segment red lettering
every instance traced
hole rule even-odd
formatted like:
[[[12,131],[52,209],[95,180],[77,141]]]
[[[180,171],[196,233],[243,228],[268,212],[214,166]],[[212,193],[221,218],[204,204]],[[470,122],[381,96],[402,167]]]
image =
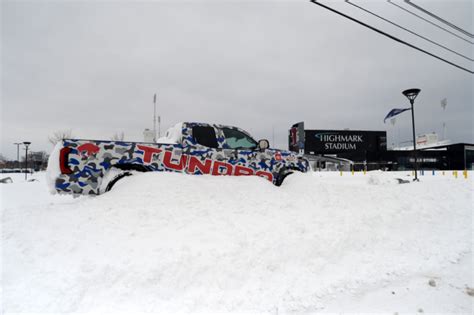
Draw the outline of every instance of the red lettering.
[[[100,149],[100,147],[92,143],[86,143],[77,147],[77,150],[87,157],[91,155],[95,155]]]
[[[231,175],[232,173],[232,165],[221,161],[214,161],[213,166],[212,175]],[[221,168],[225,168],[225,171],[221,173]]]
[[[273,181],[273,174],[269,172],[261,171],[257,171],[256,174],[258,176],[266,178],[270,181]]]
[[[191,156],[189,160],[189,161],[187,169],[188,173],[193,174],[197,173],[196,172],[196,167],[203,174],[210,174],[211,172],[211,168],[212,160],[208,159],[205,160],[204,163],[198,158],[194,156]]]
[[[181,155],[179,163],[173,163],[172,160],[172,152],[170,151],[165,151],[164,156],[163,163],[165,167],[172,170],[181,171],[184,169],[187,161],[187,155]]]
[[[253,169],[239,165],[236,165],[234,171],[234,175],[238,176],[245,175],[253,175],[254,173]]]
[[[157,148],[145,146],[143,145],[137,145],[138,149],[143,151],[144,152],[144,156],[143,161],[146,163],[150,163],[152,158],[153,154],[157,154],[161,152],[162,150]]]

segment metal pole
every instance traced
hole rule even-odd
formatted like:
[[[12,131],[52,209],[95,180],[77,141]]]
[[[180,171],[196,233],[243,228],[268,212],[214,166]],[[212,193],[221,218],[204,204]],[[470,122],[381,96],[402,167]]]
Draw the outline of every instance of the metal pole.
[[[414,165],[415,177],[414,181],[418,181],[417,174],[417,156],[416,145],[415,128],[414,109],[414,99],[410,99],[412,116],[412,127],[413,137],[414,155]]]
[[[28,166],[28,146],[26,146],[26,150],[25,165],[25,181],[27,180]]]
[[[153,119],[154,129],[154,142],[156,142],[156,92],[154,95],[154,115]]]
[[[24,143],[15,143],[13,144],[17,146],[17,164],[16,162],[17,168],[18,168],[22,167],[20,166],[19,151],[19,146]]]
[[[446,124],[447,123],[443,122],[443,140],[446,140]]]
[[[443,110],[443,118],[445,118],[445,111],[447,104],[447,98],[443,98],[445,99],[441,100],[441,106]],[[443,121],[443,140],[446,140],[446,123],[447,122]]]
[[[466,148],[464,145],[464,170],[467,171],[467,167],[466,152]]]
[[[272,144],[273,148],[276,148],[275,143],[275,138],[274,127],[272,124]]]
[[[32,143],[30,142],[25,141],[25,142],[22,143],[25,145],[26,154],[25,159],[25,180],[27,180],[28,164],[28,146]]]
[[[161,117],[158,113],[158,138],[161,138]]]

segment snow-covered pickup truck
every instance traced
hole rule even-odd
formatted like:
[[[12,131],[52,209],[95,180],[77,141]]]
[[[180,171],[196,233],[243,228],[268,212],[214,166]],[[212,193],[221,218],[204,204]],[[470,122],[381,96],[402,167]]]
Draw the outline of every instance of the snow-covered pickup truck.
[[[290,151],[271,149],[267,140],[255,141],[247,132],[235,127],[211,124],[186,122],[178,124],[168,130],[165,137],[158,139],[158,143],[150,143],[111,141],[65,139],[56,146],[49,159],[48,172],[51,192],[97,195],[109,191],[118,180],[135,172],[160,171],[180,172],[197,175],[207,174],[214,175],[254,175],[266,178],[277,186],[281,185],[285,177],[295,171],[307,172],[310,167],[308,160]]]

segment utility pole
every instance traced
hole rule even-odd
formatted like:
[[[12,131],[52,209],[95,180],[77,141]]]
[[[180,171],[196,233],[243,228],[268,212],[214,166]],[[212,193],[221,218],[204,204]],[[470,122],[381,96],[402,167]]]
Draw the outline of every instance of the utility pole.
[[[19,149],[20,145],[24,144],[22,143],[15,143],[13,144],[17,146],[17,167],[20,168],[19,152]]]
[[[445,99],[441,100],[441,106],[443,110],[443,119],[445,119],[445,111],[447,104],[447,98],[443,98]],[[446,140],[446,123],[447,122],[443,121],[443,140]]]
[[[275,136],[274,127],[272,124],[272,144],[273,148],[277,147],[275,145]]]
[[[153,123],[154,129],[153,127],[154,135],[153,141],[156,142],[157,137],[156,136],[156,92],[154,95],[154,110]]]
[[[27,180],[28,168],[28,148],[31,143],[32,142],[23,142],[23,144],[24,144],[26,148],[25,163],[25,180]]]
[[[157,117],[156,113],[156,105],[157,95],[155,92],[154,97],[154,115],[153,119],[154,129],[153,128],[154,134],[154,142],[158,141],[157,140],[157,136],[156,123],[156,121],[158,117],[158,138],[162,137],[161,136],[161,118],[159,114]]]

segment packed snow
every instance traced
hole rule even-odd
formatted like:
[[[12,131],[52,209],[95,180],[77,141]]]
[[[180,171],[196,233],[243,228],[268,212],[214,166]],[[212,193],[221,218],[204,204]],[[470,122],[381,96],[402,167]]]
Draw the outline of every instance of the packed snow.
[[[45,173],[45,179],[49,190],[51,194],[56,194],[57,192],[55,188],[56,179],[60,176],[61,173],[59,161],[60,161],[60,152],[63,145],[62,141],[58,141],[54,147],[48,159],[48,167]]]
[[[473,172],[466,179],[460,174],[457,179],[450,173],[421,176],[421,182],[398,184],[397,178],[411,180],[410,173],[394,172],[343,173],[320,172],[290,175],[280,188],[259,177],[228,177],[194,176],[175,173],[144,173],[125,178],[117,183],[112,191],[97,197],[51,195],[48,191],[44,173],[31,176],[37,181],[27,182],[21,174],[1,174],[0,177],[12,176],[13,183],[1,184],[2,238],[1,312],[6,313],[47,313],[69,312],[92,313],[121,313],[244,312],[277,314],[293,312],[404,312],[473,313],[472,249],[473,239]]]
[[[183,123],[179,122],[172,127],[168,129],[163,137],[159,138],[158,138],[156,142],[162,144],[174,144],[181,143],[181,138],[183,133],[182,130]]]

